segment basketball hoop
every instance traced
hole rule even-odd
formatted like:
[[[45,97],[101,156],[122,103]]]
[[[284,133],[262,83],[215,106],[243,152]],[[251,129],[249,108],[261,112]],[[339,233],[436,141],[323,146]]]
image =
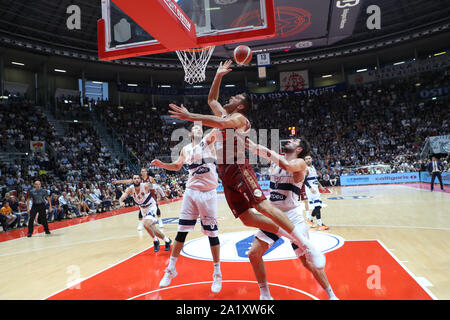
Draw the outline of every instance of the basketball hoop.
[[[177,55],[181,62],[185,72],[185,76],[184,81],[190,84],[197,83],[205,81],[206,75],[205,76],[206,67],[211,57],[214,50],[215,46],[209,46],[207,47],[194,49],[180,50],[176,51]]]

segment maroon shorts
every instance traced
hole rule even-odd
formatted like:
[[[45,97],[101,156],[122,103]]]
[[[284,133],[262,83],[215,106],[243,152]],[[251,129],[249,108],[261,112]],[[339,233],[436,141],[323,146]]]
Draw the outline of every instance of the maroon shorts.
[[[219,165],[219,176],[222,181],[225,197],[230,208],[236,218],[242,213],[253,207],[264,200],[267,200],[258,182],[255,174],[251,165],[247,163],[245,164],[239,164]]]

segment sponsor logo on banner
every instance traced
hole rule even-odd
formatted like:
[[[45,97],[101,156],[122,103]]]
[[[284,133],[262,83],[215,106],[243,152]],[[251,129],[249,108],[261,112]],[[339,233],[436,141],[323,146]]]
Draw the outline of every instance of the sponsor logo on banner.
[[[422,60],[418,60],[406,62],[402,64],[394,66],[388,66],[381,68],[378,70],[373,70],[349,75],[348,80],[351,85],[371,82],[379,80],[390,79],[400,77],[404,77],[419,73],[437,70],[443,70],[450,66],[450,57],[446,56],[440,56]]]
[[[421,99],[425,99],[434,97],[438,97],[448,95],[450,91],[450,87],[446,86],[448,87],[436,88],[425,90],[423,90],[419,92],[419,96]]]
[[[329,44],[336,42],[347,37],[352,34],[358,17],[362,2],[362,0],[334,0],[334,6],[331,19],[329,37]]]
[[[302,95],[306,97],[319,96],[325,93],[331,93],[346,90],[347,87],[345,83],[339,83],[339,84],[321,87],[318,87],[301,90],[293,91],[281,91],[269,93],[257,94],[251,94],[252,99],[256,100],[273,99],[281,98],[286,97],[292,95]]]
[[[340,177],[340,181],[342,186],[353,185],[376,184],[404,183],[419,182],[419,174],[416,172],[410,172],[408,173],[400,173],[382,174],[354,176],[352,175],[344,175]]]
[[[253,242],[256,230],[248,231],[219,234],[221,246],[221,261],[236,262],[249,262],[248,253]],[[211,251],[208,237],[205,236],[186,242],[181,252],[181,254],[187,257],[203,260],[212,260]],[[336,250],[342,246],[345,241],[342,237],[328,233],[314,232],[309,232],[310,239],[317,249],[325,253]],[[284,238],[280,238],[264,253],[264,260],[269,261],[295,259],[297,258],[288,239]]]
[[[301,90],[309,88],[308,70],[302,70],[300,71],[284,72],[280,72],[280,91],[292,91]]]

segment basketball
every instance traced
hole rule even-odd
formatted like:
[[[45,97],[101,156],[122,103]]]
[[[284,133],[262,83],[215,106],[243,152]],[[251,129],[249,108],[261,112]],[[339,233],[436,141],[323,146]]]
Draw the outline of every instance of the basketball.
[[[248,46],[244,45],[239,45],[234,49],[233,56],[235,62],[239,65],[246,65],[251,61],[252,57],[252,51]]]

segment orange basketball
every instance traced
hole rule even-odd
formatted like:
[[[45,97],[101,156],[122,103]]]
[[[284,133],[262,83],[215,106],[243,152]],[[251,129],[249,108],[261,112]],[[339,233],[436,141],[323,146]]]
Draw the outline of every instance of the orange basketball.
[[[238,45],[234,50],[233,54],[234,60],[237,64],[241,65],[245,65],[249,64],[252,58],[252,51],[248,46],[244,45]]]

